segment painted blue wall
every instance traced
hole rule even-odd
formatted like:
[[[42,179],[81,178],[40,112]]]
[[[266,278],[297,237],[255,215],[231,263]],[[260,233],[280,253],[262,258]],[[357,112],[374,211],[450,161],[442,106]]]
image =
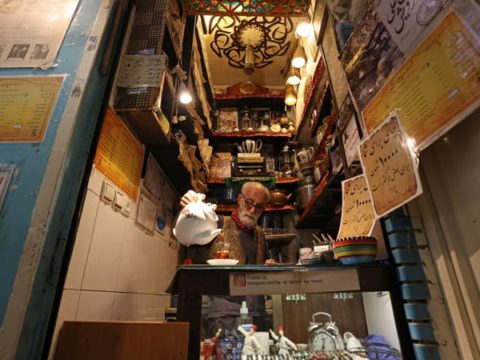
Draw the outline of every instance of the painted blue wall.
[[[0,164],[13,164],[16,168],[0,213],[0,326],[4,320],[9,298],[32,219],[32,215],[37,204],[38,194],[57,133],[84,51],[90,31],[98,15],[102,0],[80,0],[73,19],[58,55],[57,66],[47,70],[31,69],[0,69],[0,76],[58,75],[67,74],[43,143],[39,144],[14,144],[0,143]],[[99,70],[104,44],[97,56],[94,68],[84,90],[85,95],[79,107],[80,111],[76,121],[73,137],[66,154],[66,163],[57,182],[60,190],[54,204],[49,218],[45,222],[45,243],[28,308],[16,359],[39,358],[54,295],[58,280],[60,265],[63,259],[65,246],[85,167],[108,79],[108,74],[101,76]]]

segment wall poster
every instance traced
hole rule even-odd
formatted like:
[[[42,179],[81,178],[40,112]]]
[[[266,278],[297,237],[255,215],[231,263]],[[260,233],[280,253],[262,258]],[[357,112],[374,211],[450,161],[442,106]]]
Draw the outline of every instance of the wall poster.
[[[363,236],[370,236],[375,222],[375,215],[369,192],[368,186],[365,175],[363,174],[349,179],[342,182],[342,212],[340,226],[337,239],[348,237]]]
[[[136,201],[138,192],[144,155],[144,151],[142,146],[129,131],[121,120],[110,107],[108,108],[102,128],[100,137],[95,156],[94,163],[95,167],[113,182],[131,198]]]
[[[153,234],[156,222],[157,213],[158,209],[157,205],[153,199],[148,196],[145,192],[141,192],[139,198],[137,207],[136,218],[136,224],[143,228],[148,234]]]
[[[387,118],[377,129],[360,144],[360,155],[363,171],[366,177],[371,198],[377,219],[403,205],[422,193],[422,189],[418,171],[417,161],[408,145],[407,137],[401,126],[397,113],[393,112]]]
[[[162,194],[164,190],[165,182],[165,176],[161,168],[156,161],[151,153],[148,156],[144,179],[144,187],[154,195],[158,200],[162,200]]]
[[[21,142],[38,143],[43,142],[44,137],[60,91],[64,80],[64,76],[38,76],[34,77],[0,77],[0,142]]]
[[[392,110],[396,110],[400,113],[403,127],[408,135],[414,138],[420,150],[427,146],[461,119],[463,114],[478,106],[480,101],[480,38],[465,25],[455,12],[449,12],[440,24],[426,39],[411,56],[388,81],[364,110],[363,117],[367,132],[372,132]]]
[[[36,67],[47,68],[54,65],[57,54],[78,4],[78,0],[2,0],[0,4],[0,68]]]

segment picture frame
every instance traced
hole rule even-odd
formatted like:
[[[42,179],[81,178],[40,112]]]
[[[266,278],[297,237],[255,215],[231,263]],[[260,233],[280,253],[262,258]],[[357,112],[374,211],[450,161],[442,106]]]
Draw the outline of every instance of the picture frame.
[[[339,114],[337,122],[338,135],[345,154],[346,165],[349,169],[355,161],[359,162],[359,158],[357,150],[363,136],[358,116],[350,96],[347,96],[342,105],[339,111]]]
[[[238,109],[234,108],[223,108],[219,109],[219,113],[217,123],[217,131],[222,132],[232,132],[239,128],[239,118]]]
[[[8,187],[14,171],[15,167],[14,166],[6,165],[7,166],[1,165],[0,168],[0,210],[1,208],[4,200],[8,191]]]
[[[325,3],[321,1],[316,1],[315,7],[313,12],[312,21],[313,28],[314,32],[315,41],[318,47],[321,43],[321,42],[325,29],[325,25],[327,21],[328,13],[327,7]]]

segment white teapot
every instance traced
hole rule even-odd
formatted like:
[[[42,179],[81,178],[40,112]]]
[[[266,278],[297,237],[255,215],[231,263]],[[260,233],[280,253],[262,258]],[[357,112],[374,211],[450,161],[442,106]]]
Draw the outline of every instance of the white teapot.
[[[186,246],[195,245],[203,245],[207,244],[220,234],[222,230],[217,228],[218,222],[218,217],[215,212],[216,206],[215,204],[206,203],[202,201],[203,196],[196,196],[181,212],[177,220],[173,233],[180,243]]]

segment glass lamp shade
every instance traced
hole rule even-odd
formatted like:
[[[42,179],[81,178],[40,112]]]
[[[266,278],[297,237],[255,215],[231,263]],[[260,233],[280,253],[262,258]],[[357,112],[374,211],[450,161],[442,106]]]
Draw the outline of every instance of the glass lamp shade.
[[[298,68],[291,67],[290,71],[287,78],[287,84],[295,86],[299,84],[301,80],[300,71]]]
[[[181,87],[180,85],[179,97],[179,101],[183,104],[187,104],[191,103],[193,99],[191,95],[185,85],[182,83]]]
[[[297,25],[295,34],[299,37],[309,37],[310,35],[313,31],[313,26],[312,24],[305,21],[303,21]]]
[[[295,90],[293,86],[292,85],[288,85],[286,86],[285,97],[285,104],[289,106],[295,105],[297,101]]]
[[[302,46],[298,46],[295,51],[292,58],[291,65],[296,68],[301,68],[305,66],[306,64],[306,55],[303,47]]]

